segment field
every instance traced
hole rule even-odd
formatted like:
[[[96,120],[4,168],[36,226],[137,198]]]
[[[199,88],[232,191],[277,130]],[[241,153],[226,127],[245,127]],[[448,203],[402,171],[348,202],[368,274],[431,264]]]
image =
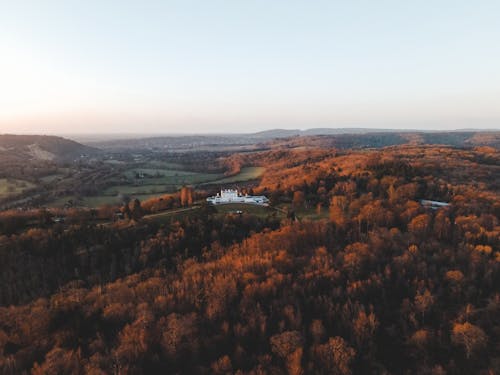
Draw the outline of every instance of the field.
[[[115,197],[120,194],[125,195],[132,195],[136,197],[147,195],[156,195],[164,193],[170,193],[178,190],[184,185],[195,185],[222,178],[222,174],[206,173],[200,173],[176,169],[150,168],[133,168],[125,171],[122,175],[127,179],[127,183],[120,182],[119,184],[109,187],[102,192],[102,197]]]
[[[243,167],[240,173],[236,174],[236,175],[209,182],[211,184],[223,184],[241,182],[247,181],[254,180],[260,177],[264,173],[265,169],[264,167]]]
[[[218,214],[236,214],[240,211],[244,214],[250,214],[261,217],[266,217],[274,213],[278,215],[284,215],[279,211],[277,211],[270,207],[257,205],[245,204],[233,204],[227,204],[214,206]]]
[[[45,176],[40,179],[41,181],[41,182],[49,184],[49,183],[53,183],[59,180],[60,179],[64,178],[64,175],[62,174],[55,174],[51,175]]]
[[[50,204],[50,206],[59,208],[64,206],[70,201],[72,201],[74,205],[79,206],[92,208],[96,208],[105,205],[116,205],[121,203],[122,201],[121,197],[117,195],[98,195],[96,196],[79,197],[73,196],[66,196],[53,201]],[[138,199],[142,201],[161,195],[160,193],[153,193],[151,194],[134,194],[133,197]]]
[[[184,185],[190,185],[195,186],[211,184],[227,184],[254,180],[261,176],[264,170],[264,167],[250,167],[242,168],[241,172],[234,176],[226,177],[221,173],[203,173],[184,170],[182,166],[178,164],[159,161],[150,161],[146,165],[139,167],[124,168],[118,178],[116,176],[108,182],[108,187],[102,189],[98,195],[78,197],[74,196],[66,196],[57,199],[50,204],[55,207],[61,207],[68,203],[71,199],[74,205],[89,207],[96,207],[108,204],[119,204],[121,201],[121,197],[125,195],[130,197],[137,198],[142,201],[159,195],[178,191]],[[53,175],[45,178],[43,182],[56,181],[59,175]]]
[[[109,188],[104,191],[104,195],[129,194],[147,194],[169,192],[175,191],[184,185],[194,185],[219,179],[223,176],[222,174],[202,173],[178,170],[163,169],[136,168],[125,171],[124,175],[130,183],[126,184],[119,184]]]
[[[8,179],[2,178],[0,181],[0,199],[2,199],[17,195],[22,193],[25,191],[35,187],[35,185],[27,181],[14,179]]]

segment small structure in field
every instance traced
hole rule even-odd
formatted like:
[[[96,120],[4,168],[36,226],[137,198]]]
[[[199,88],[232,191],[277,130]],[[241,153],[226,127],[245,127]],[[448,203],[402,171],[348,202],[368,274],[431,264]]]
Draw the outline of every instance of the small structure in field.
[[[440,208],[442,208],[450,206],[450,204],[445,202],[435,201],[429,200],[425,200],[421,199],[420,202],[422,206],[430,208],[436,210]]]
[[[240,203],[247,204],[268,205],[269,199],[265,196],[257,196],[243,195],[238,192],[238,190],[228,189],[223,190],[215,196],[210,197],[206,199],[208,203],[215,205],[221,204]]]

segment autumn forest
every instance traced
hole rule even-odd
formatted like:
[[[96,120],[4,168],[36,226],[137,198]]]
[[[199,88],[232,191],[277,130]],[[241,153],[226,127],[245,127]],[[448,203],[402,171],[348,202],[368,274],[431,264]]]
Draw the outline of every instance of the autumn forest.
[[[500,368],[500,153],[498,147],[400,144],[377,147],[337,147],[316,136],[309,144],[296,138],[260,149],[212,153],[209,162],[230,177],[250,168],[262,167],[262,174],[241,182],[190,183],[171,193],[99,206],[94,208],[41,206],[22,209],[10,208],[0,212],[0,374],[293,374],[388,374],[499,374]],[[208,205],[205,199],[222,186],[237,188],[246,193],[269,197],[269,207],[227,208]],[[193,157],[193,166],[203,165]]]

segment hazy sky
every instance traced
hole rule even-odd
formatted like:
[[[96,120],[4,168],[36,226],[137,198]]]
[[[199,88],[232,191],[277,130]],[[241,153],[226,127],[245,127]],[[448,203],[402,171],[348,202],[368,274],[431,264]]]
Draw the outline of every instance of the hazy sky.
[[[0,132],[62,133],[165,132],[247,132],[271,128],[362,127],[445,129],[471,127],[500,129],[500,1],[464,0],[439,1],[309,0],[262,0],[98,1],[0,0]]]

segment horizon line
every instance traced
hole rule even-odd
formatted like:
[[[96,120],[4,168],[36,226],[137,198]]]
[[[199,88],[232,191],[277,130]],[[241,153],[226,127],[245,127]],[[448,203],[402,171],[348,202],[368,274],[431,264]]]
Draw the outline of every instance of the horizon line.
[[[164,132],[160,131],[156,132],[152,131],[139,132],[131,131],[126,131],[120,132],[116,131],[108,132],[51,132],[47,133],[43,132],[38,133],[30,131],[12,132],[2,132],[0,135],[30,135],[53,136],[114,136],[118,135],[127,136],[137,136],[141,135],[152,136],[205,136],[228,135],[251,135],[255,134],[279,131],[290,132],[305,132],[315,130],[339,130],[346,131],[346,135],[350,131],[365,131],[366,133],[387,132],[420,132],[424,133],[447,132],[479,131],[484,132],[495,132],[500,131],[500,127],[494,128],[470,128],[472,127],[462,128],[446,129],[442,128],[434,129],[402,128],[382,128],[360,127],[325,127],[297,128],[291,129],[278,127],[265,130],[261,130],[249,132],[234,132],[230,131],[218,132]]]

